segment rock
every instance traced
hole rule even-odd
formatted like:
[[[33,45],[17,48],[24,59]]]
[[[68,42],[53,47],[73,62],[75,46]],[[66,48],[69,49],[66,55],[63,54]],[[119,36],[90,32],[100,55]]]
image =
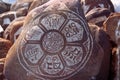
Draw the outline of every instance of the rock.
[[[4,37],[3,36],[4,31],[2,26],[0,24],[0,37]]]
[[[110,72],[109,74],[110,70],[111,67],[110,66],[111,53],[112,49],[111,51],[112,46],[110,42],[109,38],[105,31],[102,31],[104,30],[99,27],[99,26],[89,23],[90,30],[92,33],[94,40],[99,44],[101,44],[99,45],[103,48],[104,54],[104,55],[100,70],[99,74],[97,75],[97,79],[95,80],[109,80],[110,75],[109,77]]]
[[[104,25],[104,29],[111,39],[113,41],[116,43],[116,39],[115,35],[118,34],[119,35],[118,31],[116,31],[120,24],[120,13],[115,13],[111,14],[108,18],[109,19],[106,19],[103,25]]]
[[[85,15],[85,16],[88,22],[91,23],[92,23],[99,26],[99,27],[103,27],[103,22],[107,19],[110,14],[111,13],[109,9],[105,8],[96,8],[91,10]]]
[[[17,17],[16,14],[16,12],[6,12],[2,14],[0,14],[0,25],[3,27],[4,31],[11,22],[13,20]]]
[[[3,28],[5,30],[13,20],[19,17],[24,16],[28,13],[26,11],[23,7],[22,9],[20,9],[17,11],[11,11],[4,13],[0,15],[0,24]]]
[[[85,14],[91,10],[91,9],[100,8],[106,8],[110,10],[112,12],[114,12],[114,7],[111,1],[112,0],[80,0],[81,3],[83,8],[84,14]]]
[[[1,14],[10,10],[10,6],[12,5],[2,2],[1,0],[0,2],[0,14]]]
[[[0,58],[6,57],[6,55],[12,44],[9,40],[4,39],[0,38]]]
[[[18,1],[20,0],[17,0],[16,3],[15,3],[12,5],[10,10],[12,11],[16,11],[22,8],[25,8],[28,12],[29,7],[31,4],[33,0],[24,1],[26,0],[23,1],[23,0]]]
[[[105,53],[104,50],[98,42],[96,42],[94,38],[93,38],[87,23],[85,19],[85,17],[80,4],[77,0],[50,0],[50,1],[32,10],[26,17],[22,32],[14,44],[10,49],[6,58],[6,60],[4,68],[4,73],[5,77],[9,80],[48,80],[46,79],[53,80],[81,80],[79,79],[86,80],[93,80],[97,79],[102,78],[102,80],[106,80],[108,74],[101,74],[101,71],[104,71],[103,65],[104,61],[104,55],[106,55],[109,53]],[[103,38],[104,41],[104,37],[100,36],[98,36]],[[99,42],[102,44],[101,40]]]
[[[119,62],[120,60],[119,61],[120,54],[119,50],[120,52],[120,13],[112,13],[114,14],[110,14],[112,15],[108,17],[108,18],[104,23],[104,29],[107,33],[111,39],[114,43],[115,44],[118,46],[113,46],[113,51],[115,47],[116,49],[116,53],[115,51],[112,55],[112,71],[113,75],[112,76],[113,80],[119,80],[120,78],[119,73],[120,73],[119,69],[120,70],[119,66],[120,64]]]
[[[4,78],[3,71],[5,60],[5,58],[0,58],[0,80],[4,80],[2,79]]]
[[[17,18],[13,21],[11,22],[9,26],[8,26],[4,32],[4,38],[10,40],[13,44],[15,42],[19,35],[22,30],[23,22],[24,24],[24,18],[26,17],[20,17],[18,18]]]
[[[119,80],[120,78],[120,19],[118,22],[116,21],[117,22],[117,26],[115,31],[115,35],[117,46],[116,57],[116,61],[115,66],[116,74],[114,80]]]
[[[30,11],[35,8],[49,1],[50,0],[33,0],[33,1],[30,6],[29,11]]]

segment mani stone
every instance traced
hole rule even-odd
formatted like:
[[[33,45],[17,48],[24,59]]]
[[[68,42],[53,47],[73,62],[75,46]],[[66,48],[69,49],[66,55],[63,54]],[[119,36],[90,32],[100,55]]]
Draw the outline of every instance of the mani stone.
[[[8,40],[1,38],[0,39],[0,58],[2,58],[6,57],[6,55],[8,51],[12,45],[12,43]]]
[[[9,80],[82,80],[93,80],[97,79],[102,78],[102,80],[106,80],[107,74],[103,75],[105,76],[105,79],[101,73],[101,70],[103,70],[103,60],[105,52],[104,51],[100,44],[94,40],[93,35],[91,32],[85,19],[85,17],[80,4],[77,0],[51,0],[46,3],[36,8],[30,12],[29,13],[26,18],[25,21],[22,32],[21,33],[18,38],[10,49],[6,58],[4,69],[4,73],[5,77]]]

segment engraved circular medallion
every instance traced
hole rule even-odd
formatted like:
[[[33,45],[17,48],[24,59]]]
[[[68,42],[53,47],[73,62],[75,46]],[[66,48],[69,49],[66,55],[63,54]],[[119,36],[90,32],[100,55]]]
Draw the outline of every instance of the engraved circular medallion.
[[[48,32],[43,36],[42,41],[42,45],[43,49],[49,53],[56,53],[62,50],[64,46],[65,42],[64,43],[64,38],[59,32],[55,31],[50,31]]]
[[[18,51],[18,59],[23,68],[30,73],[35,77],[39,78],[41,80],[48,80],[46,79],[55,80],[62,80],[67,79],[73,76],[78,73],[81,69],[83,69],[86,64],[88,61],[91,55],[93,47],[93,39],[88,29],[87,25],[82,17],[74,12],[65,10],[58,10],[60,11],[52,12],[44,12],[39,15],[38,15],[32,20],[31,21],[26,28],[23,38],[21,38],[21,41],[17,51]]]

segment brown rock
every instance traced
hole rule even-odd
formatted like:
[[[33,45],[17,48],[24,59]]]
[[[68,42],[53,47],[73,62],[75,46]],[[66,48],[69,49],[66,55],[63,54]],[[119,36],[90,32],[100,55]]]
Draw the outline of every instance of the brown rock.
[[[5,30],[13,20],[19,17],[24,16],[28,13],[26,11],[23,7],[22,9],[20,9],[17,11],[11,11],[4,13],[0,15],[0,24],[3,28]]]
[[[0,14],[6,12],[10,10],[10,6],[12,5],[2,2],[1,0],[0,2]]]
[[[91,23],[92,23],[101,27],[103,27],[103,23],[107,18],[110,14],[111,13],[109,9],[105,8],[95,8],[97,9],[93,9],[88,12],[85,16],[88,22]]]
[[[24,9],[28,10],[33,0],[25,0],[27,1],[23,0],[25,1],[21,0],[17,0],[16,3],[14,3],[11,7],[11,11],[16,11],[22,8],[26,8]]]
[[[5,58],[0,58],[0,80],[3,80],[4,76],[3,75],[3,71],[5,60]]]
[[[112,0],[80,0],[81,3],[83,8],[84,14],[85,14],[91,10],[91,9],[100,8],[106,8],[110,10],[112,12],[114,12],[114,7],[111,1]]]
[[[120,13],[113,13],[113,15],[112,13],[104,23],[103,26],[104,24],[104,29],[109,36],[112,40],[112,41],[116,42],[116,38],[115,35],[118,34],[118,35],[120,34],[116,32],[118,32],[117,29],[119,29],[120,21]]]
[[[104,30],[103,32],[103,28],[102,30],[99,26],[89,23],[89,26],[93,36],[94,40],[99,44],[101,44],[99,45],[103,48],[104,54],[104,55],[100,70],[99,74],[97,76],[97,80],[108,80],[111,78],[108,78],[112,76],[109,76],[110,72],[109,74],[110,70],[111,67],[110,66],[110,61],[111,57],[110,59],[111,53],[111,49],[112,47],[108,36]]]
[[[49,1],[50,0],[33,0],[33,1],[30,6],[29,11],[30,11],[35,8]]]
[[[113,75],[112,74],[112,79],[117,80],[119,80],[120,78],[119,74],[120,72],[120,65],[119,67],[120,63],[119,61],[120,61],[119,59],[120,55],[120,13],[112,13],[114,14],[110,14],[112,15],[108,17],[108,18],[104,23],[104,28],[107,33],[111,39],[114,43],[115,44],[118,46],[114,46],[113,49],[114,51],[114,47],[117,47],[117,51],[116,49],[112,55],[112,70],[111,71]]]
[[[26,18],[25,21],[24,25],[23,30],[19,37],[9,51],[7,56],[6,59],[4,70],[5,77],[9,80],[48,80],[46,79],[53,80],[81,80],[79,79],[86,80],[92,80],[102,78],[102,80],[106,80],[108,74],[101,74],[102,72],[100,71],[104,71],[103,67],[104,59],[104,55],[106,55],[103,49],[99,43],[95,41],[95,39],[91,36],[93,36],[90,31],[81,8],[81,7],[80,3],[76,0],[50,0],[50,1],[36,8],[29,13]],[[102,40],[98,42],[103,42]],[[104,37],[101,38],[104,40]],[[103,35],[99,36],[100,37]]]
[[[0,38],[0,58],[1,58],[5,57],[12,44],[9,40],[4,39]]]
[[[24,17],[21,17],[17,18],[13,21],[11,22],[9,26],[8,26],[4,32],[4,38],[10,40],[13,44],[15,42],[19,35],[22,30],[22,28],[24,21]]]

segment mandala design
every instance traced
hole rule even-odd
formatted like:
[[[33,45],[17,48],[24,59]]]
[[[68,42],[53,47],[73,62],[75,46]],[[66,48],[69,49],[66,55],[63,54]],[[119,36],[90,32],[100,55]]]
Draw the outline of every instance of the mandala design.
[[[18,59],[20,63],[26,71],[27,71],[36,77],[41,79],[42,80],[50,79],[51,80],[58,79],[60,80],[67,79],[74,75],[83,68],[88,61],[92,52],[93,44],[93,40],[85,23],[83,18],[79,15],[71,11],[64,10],[64,11],[49,12],[45,12],[40,15],[36,16],[29,24],[26,34],[27,35],[23,37],[18,48]]]

